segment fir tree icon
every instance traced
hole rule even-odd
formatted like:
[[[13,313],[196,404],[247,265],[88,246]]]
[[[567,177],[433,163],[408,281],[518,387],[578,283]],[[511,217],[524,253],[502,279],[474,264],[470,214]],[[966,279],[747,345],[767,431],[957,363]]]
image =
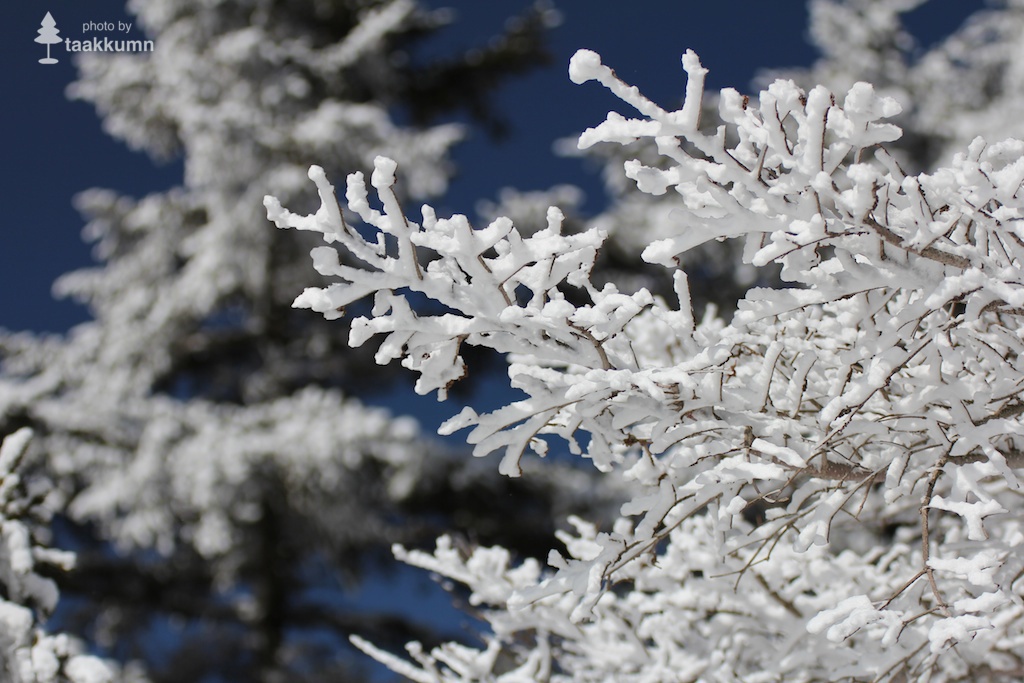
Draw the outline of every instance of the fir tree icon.
[[[37,61],[42,64],[57,64],[58,60],[50,56],[50,46],[53,44],[58,44],[62,42],[55,21],[50,12],[47,12],[41,23],[41,27],[38,31],[38,35],[34,42],[46,44],[47,48],[47,56]]]

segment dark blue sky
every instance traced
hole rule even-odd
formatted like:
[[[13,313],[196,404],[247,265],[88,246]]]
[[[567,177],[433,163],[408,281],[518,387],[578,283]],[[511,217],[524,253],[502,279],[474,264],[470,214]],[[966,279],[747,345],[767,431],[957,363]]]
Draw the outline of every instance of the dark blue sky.
[[[577,48],[594,49],[624,78],[664,105],[677,104],[685,85],[679,59],[684,49],[693,48],[711,72],[707,83],[714,88],[730,86],[745,90],[758,69],[807,64],[816,56],[806,40],[806,10],[799,0],[779,2],[666,0],[632,0],[628,3],[587,0],[556,0],[564,22],[550,34],[556,63],[549,69],[515,81],[497,96],[502,110],[512,125],[512,136],[496,146],[478,132],[456,152],[456,160],[462,173],[440,206],[471,214],[478,199],[494,197],[501,186],[536,189],[569,182],[585,188],[590,209],[600,206],[600,186],[581,160],[557,158],[551,151],[552,142],[600,122],[617,101],[596,84],[573,85],[566,76],[568,60]],[[181,164],[155,166],[146,155],[132,152],[102,132],[101,122],[90,105],[66,100],[64,90],[74,77],[74,68],[62,45],[52,46],[58,65],[40,65],[46,46],[34,42],[44,15],[51,11],[62,37],[83,38],[83,22],[134,21],[117,0],[50,0],[46,2],[8,2],[3,9],[2,76],[5,173],[2,184],[4,238],[0,256],[0,328],[59,332],[85,319],[85,311],[74,303],[53,301],[49,288],[59,274],[91,263],[89,247],[79,239],[83,221],[71,205],[75,193],[91,187],[108,187],[133,196],[165,190],[181,181]],[[530,4],[525,0],[428,0],[431,6],[456,8],[457,20],[438,37],[437,50],[477,45],[500,30],[505,18]],[[914,28],[927,40],[952,30],[967,12],[982,5],[974,0],[933,0],[914,16]],[[131,37],[143,37],[136,28]]]

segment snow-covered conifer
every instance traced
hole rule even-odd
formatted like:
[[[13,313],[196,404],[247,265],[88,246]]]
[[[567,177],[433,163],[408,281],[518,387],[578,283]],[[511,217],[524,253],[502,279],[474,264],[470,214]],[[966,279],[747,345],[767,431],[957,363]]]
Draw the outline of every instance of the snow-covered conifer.
[[[107,663],[84,653],[81,643],[63,634],[48,634],[43,628],[44,622],[57,606],[58,592],[56,584],[43,570],[44,565],[66,572],[74,563],[74,554],[49,547],[49,524],[54,513],[50,482],[31,472],[31,463],[25,463],[32,436],[31,429],[23,428],[5,437],[0,448],[0,588],[0,669],[4,680],[13,683],[114,683],[116,673]]]
[[[260,201],[271,188],[298,207],[312,202],[304,171],[314,158],[336,172],[391,155],[407,169],[404,195],[421,199],[444,192],[451,174],[450,151],[466,130],[443,117],[461,108],[494,129],[503,122],[488,106],[488,90],[545,62],[544,34],[554,15],[543,4],[529,10],[481,48],[428,61],[416,57],[415,47],[452,17],[410,0],[191,1],[162,0],[128,3],[156,50],[150,53],[81,53],[71,96],[95,104],[107,132],[154,157],[183,160],[183,185],[137,199],[94,188],[77,197],[98,264],[61,277],[56,291],[85,303],[94,319],[59,337],[4,333],[0,425],[31,425],[66,519],[64,542],[79,549],[80,563],[59,580],[69,600],[62,622],[121,660],[142,659],[163,680],[245,680],[353,675],[346,636],[353,633],[394,640],[429,636],[430,620],[372,610],[362,614],[332,608],[359,578],[391,563],[388,547],[394,541],[423,544],[462,519],[466,535],[483,541],[502,539],[534,549],[551,535],[551,507],[583,500],[578,472],[528,490],[533,526],[509,532],[496,522],[507,514],[489,504],[517,500],[513,487],[488,468],[472,467],[422,436],[414,421],[362,405],[350,396],[379,390],[388,383],[365,374],[368,358],[345,352],[344,334],[335,326],[290,308],[293,290],[305,280],[310,237],[271,229]]]

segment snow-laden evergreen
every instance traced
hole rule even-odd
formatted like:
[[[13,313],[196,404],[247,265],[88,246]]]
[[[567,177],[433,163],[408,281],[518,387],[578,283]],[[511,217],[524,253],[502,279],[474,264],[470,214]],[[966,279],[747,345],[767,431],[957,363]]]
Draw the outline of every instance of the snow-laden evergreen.
[[[0,672],[9,683],[111,683],[116,680],[134,680],[116,678],[111,666],[97,658],[84,653],[82,643],[66,635],[47,633],[42,626],[56,607],[59,596],[55,582],[40,570],[47,565],[58,571],[65,571],[75,564],[74,554],[49,547],[49,524],[55,511],[49,481],[32,472],[29,453],[32,430],[24,427],[4,438],[0,450],[0,580],[5,588],[0,601]]]
[[[516,500],[516,490],[489,468],[472,467],[421,433],[414,419],[367,406],[352,395],[384,391],[388,379],[364,374],[371,360],[346,351],[342,329],[290,308],[292,291],[305,280],[310,237],[276,231],[266,220],[260,200],[271,188],[298,207],[313,202],[304,171],[314,158],[337,173],[387,153],[404,163],[406,197],[424,198],[444,192],[453,171],[449,153],[469,127],[444,121],[461,109],[494,126],[487,95],[509,77],[544,63],[544,36],[553,16],[544,6],[528,10],[476,52],[417,57],[415,46],[453,18],[412,0],[274,1],[147,0],[128,3],[155,50],[141,54],[82,53],[70,95],[96,106],[107,133],[156,158],[182,159],[182,185],[136,199],[103,189],[87,190],[77,198],[98,263],[60,278],[56,293],[85,303],[94,319],[58,337],[4,332],[0,337],[4,373],[0,383],[0,434],[30,425],[63,522],[60,542],[80,550],[78,567],[58,577],[66,600],[60,623],[112,657],[140,663],[161,680],[319,680],[324,676],[361,676],[346,638],[353,633],[402,639],[438,628],[428,616],[334,609],[366,575],[385,577],[390,543],[430,539],[452,527],[452,517],[468,520],[466,534],[508,538],[481,501]],[[567,472],[565,480],[531,487],[527,504],[538,520],[534,530],[513,533],[526,547],[547,541],[552,525],[547,509],[582,501],[579,473]],[[474,82],[453,97],[442,86],[459,75]]]

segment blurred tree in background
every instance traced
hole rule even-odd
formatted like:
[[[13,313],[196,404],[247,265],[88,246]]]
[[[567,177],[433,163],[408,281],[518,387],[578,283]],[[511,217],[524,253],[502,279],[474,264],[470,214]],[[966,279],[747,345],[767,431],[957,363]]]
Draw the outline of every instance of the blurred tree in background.
[[[87,305],[94,319],[63,336],[4,335],[3,432],[30,426],[61,496],[60,541],[79,553],[75,570],[58,576],[65,598],[60,624],[118,660],[141,660],[152,681],[334,680],[352,664],[346,636],[357,632],[400,644],[411,636],[437,639],[429,615],[345,608],[345,596],[365,574],[387,574],[392,542],[424,544],[453,527],[475,540],[506,543],[532,553],[549,548],[555,521],[583,499],[587,476],[567,469],[564,477],[514,485],[420,434],[415,421],[363,406],[349,396],[385,391],[389,380],[374,370],[371,358],[344,350],[346,330],[291,309],[292,298],[305,279],[310,237],[273,230],[260,203],[271,187],[299,205],[311,204],[305,170],[314,158],[339,173],[386,153],[402,161],[411,199],[444,193],[451,173],[450,150],[464,135],[463,125],[439,122],[462,111],[496,135],[507,126],[488,98],[504,81],[549,63],[544,38],[556,16],[541,4],[510,20],[504,33],[465,53],[417,61],[415,48],[450,20],[449,12],[428,10],[412,0],[236,0],[215,3],[162,0],[128,5],[157,49],[147,54],[81,54],[71,96],[95,104],[107,132],[158,159],[183,158],[184,184],[135,201],[108,190],[90,190],[77,197],[99,265],[63,276],[56,290]]]

